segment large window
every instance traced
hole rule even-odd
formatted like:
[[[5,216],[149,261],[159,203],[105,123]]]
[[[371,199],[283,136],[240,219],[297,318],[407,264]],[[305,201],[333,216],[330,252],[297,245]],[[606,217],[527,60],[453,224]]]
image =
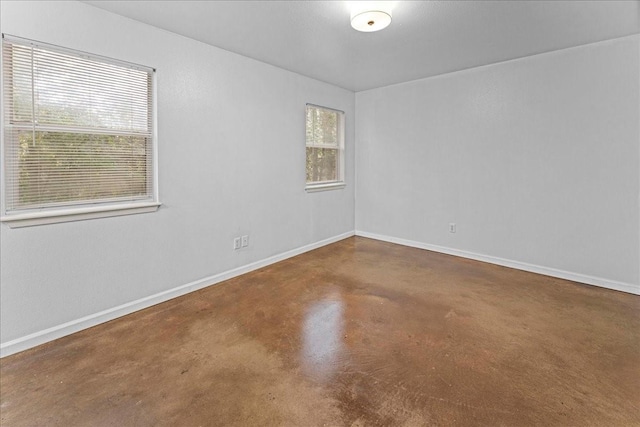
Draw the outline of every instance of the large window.
[[[306,110],[306,176],[307,190],[317,190],[344,187],[344,112],[308,104]]]
[[[31,225],[155,210],[158,204],[155,178],[153,108],[153,69],[3,35],[3,158],[3,220],[12,226]]]

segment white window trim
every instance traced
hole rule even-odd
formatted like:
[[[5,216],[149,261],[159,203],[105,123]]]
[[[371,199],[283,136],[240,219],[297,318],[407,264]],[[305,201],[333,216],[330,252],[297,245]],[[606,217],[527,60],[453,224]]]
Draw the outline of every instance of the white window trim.
[[[12,228],[19,228],[33,226],[77,221],[153,212],[157,211],[162,204],[159,200],[159,189],[157,123],[157,75],[153,67],[152,80],[152,126],[153,190],[153,201],[107,204],[92,206],[80,205],[66,209],[56,209],[23,213],[6,214],[5,206],[6,182],[4,172],[0,173],[0,185],[1,193],[0,202],[2,206],[1,210],[0,223],[5,224]],[[5,146],[4,99],[0,99],[0,165],[5,165]],[[0,43],[0,88],[4,88],[4,68],[2,50],[2,43]],[[34,43],[54,47],[63,51],[79,53],[73,50],[56,46],[46,43],[39,43],[34,41]],[[94,54],[87,54],[92,57],[107,59],[115,64],[124,62]],[[2,32],[2,38],[17,39],[22,39]]]
[[[305,188],[305,192],[316,192],[323,191],[340,189],[345,188],[346,184],[343,180],[339,182],[318,183],[308,184]]]
[[[154,212],[162,205],[158,202],[145,202],[143,203],[112,205],[105,205],[94,207],[82,207],[52,211],[34,212],[19,214],[14,214],[1,217],[0,221],[7,224],[11,228],[16,228],[75,221],[143,213]]]
[[[338,171],[340,179],[336,181],[306,183],[305,187],[305,191],[309,193],[314,192],[342,189],[346,187],[345,172],[345,135],[346,131],[345,126],[345,112],[341,110],[336,109],[311,103],[306,103],[305,108],[309,106],[337,112],[339,119],[338,129],[339,143],[339,160]]]

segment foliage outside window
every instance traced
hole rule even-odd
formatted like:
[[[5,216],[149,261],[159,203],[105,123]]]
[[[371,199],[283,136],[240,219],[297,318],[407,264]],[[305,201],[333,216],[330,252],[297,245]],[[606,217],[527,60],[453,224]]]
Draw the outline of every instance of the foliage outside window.
[[[153,73],[152,69],[3,35],[4,169],[4,220],[11,220],[12,215],[39,213],[55,214],[63,209],[108,207],[112,209],[134,204],[157,203],[157,192],[155,187],[152,96]]]
[[[343,183],[344,121],[344,112],[308,104],[306,108],[306,178],[307,188],[320,187],[330,184],[336,184]]]

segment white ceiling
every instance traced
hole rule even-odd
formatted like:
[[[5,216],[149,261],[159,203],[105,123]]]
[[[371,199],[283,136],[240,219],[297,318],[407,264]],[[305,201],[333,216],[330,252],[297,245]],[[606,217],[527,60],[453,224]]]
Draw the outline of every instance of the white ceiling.
[[[360,33],[350,28],[350,13],[347,1],[144,1],[85,1],[91,5],[292,71],[354,91],[359,91],[555,50],[640,33],[640,1],[393,1],[393,21],[387,29],[374,33]]]

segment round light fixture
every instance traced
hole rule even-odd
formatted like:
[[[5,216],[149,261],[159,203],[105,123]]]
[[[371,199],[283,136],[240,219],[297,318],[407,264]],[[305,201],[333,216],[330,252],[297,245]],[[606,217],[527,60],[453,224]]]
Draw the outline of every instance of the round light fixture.
[[[372,32],[381,30],[387,27],[391,22],[391,17],[390,13],[378,10],[372,10],[368,11],[364,11],[352,16],[351,21],[352,28],[362,32]]]

